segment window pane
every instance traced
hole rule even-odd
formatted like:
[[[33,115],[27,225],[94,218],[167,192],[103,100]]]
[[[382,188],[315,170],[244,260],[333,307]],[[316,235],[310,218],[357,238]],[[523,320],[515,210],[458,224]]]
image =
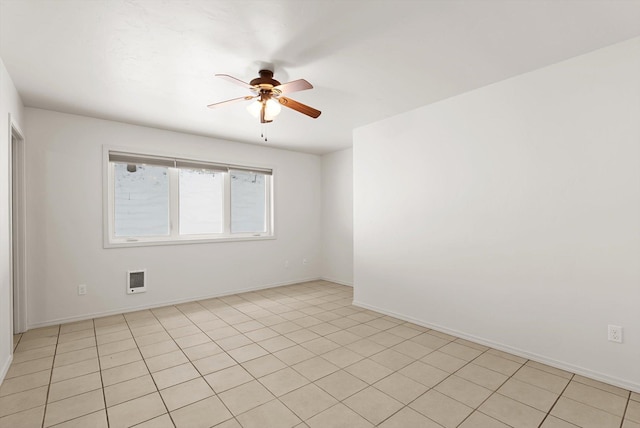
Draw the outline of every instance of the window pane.
[[[114,163],[115,213],[115,236],[124,237],[169,235],[169,191],[168,168],[164,167],[137,164]]]
[[[221,233],[224,231],[223,216],[224,200],[223,196],[224,182],[224,173],[198,169],[180,169],[179,182],[180,231],[181,235],[196,234]]]
[[[232,233],[253,232],[266,232],[266,212],[265,207],[266,197],[266,175],[254,173],[237,171],[231,171],[231,229]]]

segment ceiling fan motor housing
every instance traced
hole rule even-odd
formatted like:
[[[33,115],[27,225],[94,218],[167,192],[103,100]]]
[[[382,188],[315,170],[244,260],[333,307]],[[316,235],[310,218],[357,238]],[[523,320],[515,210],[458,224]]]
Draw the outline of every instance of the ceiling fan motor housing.
[[[269,70],[260,70],[259,73],[260,77],[254,79],[250,81],[250,85],[259,87],[261,89],[273,89],[273,87],[280,85],[280,82],[274,79],[273,78],[273,71]]]

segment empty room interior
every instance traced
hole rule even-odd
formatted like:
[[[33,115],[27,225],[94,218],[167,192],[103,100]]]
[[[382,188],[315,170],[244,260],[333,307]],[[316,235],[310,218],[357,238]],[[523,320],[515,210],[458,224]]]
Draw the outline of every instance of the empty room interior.
[[[640,0],[227,0],[0,0],[0,428],[38,427],[255,428],[640,428]]]

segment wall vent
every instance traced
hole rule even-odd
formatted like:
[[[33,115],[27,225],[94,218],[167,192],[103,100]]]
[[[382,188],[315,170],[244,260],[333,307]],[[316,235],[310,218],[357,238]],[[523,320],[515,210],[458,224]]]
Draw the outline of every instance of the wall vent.
[[[127,281],[127,294],[135,294],[143,292],[146,292],[146,269],[129,271],[128,270]]]

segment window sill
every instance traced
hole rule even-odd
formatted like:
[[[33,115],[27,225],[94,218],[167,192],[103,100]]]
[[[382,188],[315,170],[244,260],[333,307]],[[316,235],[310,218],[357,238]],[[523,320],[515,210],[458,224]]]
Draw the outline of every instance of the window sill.
[[[122,240],[111,241],[105,240],[103,248],[107,249],[116,248],[139,247],[154,246],[169,246],[174,245],[197,244],[217,243],[226,242],[259,241],[266,240],[276,240],[276,235],[264,235],[262,236],[248,236],[212,238],[195,238],[191,237],[180,239],[148,238],[144,239],[139,239],[134,241]]]

